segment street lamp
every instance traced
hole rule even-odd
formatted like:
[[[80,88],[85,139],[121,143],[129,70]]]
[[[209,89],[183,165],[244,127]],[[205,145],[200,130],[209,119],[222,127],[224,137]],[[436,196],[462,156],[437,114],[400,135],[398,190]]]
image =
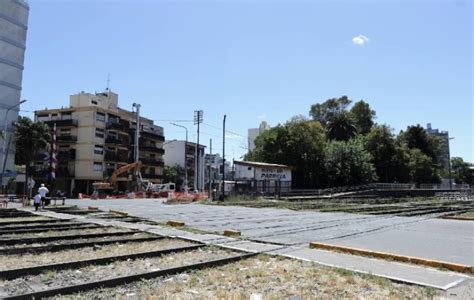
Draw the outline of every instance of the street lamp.
[[[449,178],[450,190],[452,190],[452,176],[451,165],[450,152],[450,148],[449,141],[453,139],[454,139],[454,137],[450,137],[449,139],[448,137],[448,166]]]
[[[187,159],[187,152],[186,154],[188,139],[188,130],[185,126],[170,122],[170,124],[185,129],[186,133],[186,137],[184,151],[184,161],[185,179],[185,192],[189,191],[188,190],[188,184]]]
[[[2,160],[2,171],[0,175],[0,182],[3,187],[3,176],[5,171],[6,163],[8,157],[8,153],[6,153],[6,145],[7,137],[8,121],[7,123],[8,117],[8,113],[13,109],[18,106],[27,101],[28,100],[21,100],[16,104],[8,108],[5,113],[5,120],[3,128],[4,137],[3,135]]]

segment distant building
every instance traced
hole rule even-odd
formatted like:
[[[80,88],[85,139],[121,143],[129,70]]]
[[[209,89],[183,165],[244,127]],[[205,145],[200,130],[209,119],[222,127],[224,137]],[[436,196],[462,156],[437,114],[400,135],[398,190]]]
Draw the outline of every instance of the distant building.
[[[136,125],[136,113],[118,107],[118,94],[110,92],[92,94],[83,92],[70,96],[70,106],[66,108],[39,110],[35,112],[35,120],[47,123],[52,130],[56,125],[57,160],[55,185],[58,189],[68,192],[73,191],[88,194],[92,193],[92,183],[96,181],[103,181],[111,176],[116,169],[134,161],[134,150]],[[164,152],[162,145],[164,138],[163,128],[155,125],[152,120],[141,117],[140,122],[139,149],[139,158],[142,163],[141,174],[143,178],[154,183],[161,183],[163,162],[162,156]],[[46,182],[51,172],[48,158],[49,152],[37,160],[35,168],[35,182]],[[129,173],[119,175],[117,184],[120,191],[131,190]]]
[[[13,130],[12,123],[17,120],[19,111],[18,105],[20,101],[22,86],[22,78],[24,66],[24,57],[26,46],[27,29],[29,10],[29,6],[27,2],[22,0],[0,0],[0,121],[0,130],[4,130],[5,123],[7,126],[7,141],[12,136]],[[4,158],[8,151],[5,170],[14,170],[14,164],[15,150],[14,143],[8,145],[0,136],[0,172],[2,172]],[[3,178],[5,184],[9,178]],[[5,144],[5,153],[2,151]]]
[[[234,161],[234,180],[241,183],[237,184],[242,188],[247,190],[242,190],[242,192],[251,191],[261,193],[273,193],[289,191],[291,189],[292,175],[291,168],[285,165],[245,161]]]
[[[447,131],[441,131],[438,129],[433,129],[431,125],[431,123],[428,123],[426,127],[427,132],[431,135],[437,137],[441,140],[441,151],[438,160],[443,167],[444,170],[449,171],[450,147],[449,149],[449,132]]]
[[[222,157],[218,154],[206,154],[204,159],[205,159],[206,170],[205,171],[205,182],[207,187],[209,180],[219,181],[217,180],[222,180],[223,174],[223,161]],[[231,163],[226,160],[225,165],[225,174],[226,180],[232,179],[232,170]]]
[[[205,162],[204,158],[205,146],[201,145],[199,147],[199,176],[197,176],[197,143],[189,142],[178,140],[172,140],[164,143],[165,154],[163,157],[165,165],[170,166],[178,165],[184,169],[187,173],[188,185],[189,189],[203,189],[205,178]],[[197,181],[197,180],[199,180],[199,185]]]
[[[270,129],[270,127],[266,121],[262,121],[259,127],[260,128],[252,128],[248,129],[248,151],[254,150],[255,148],[255,139],[266,130]]]

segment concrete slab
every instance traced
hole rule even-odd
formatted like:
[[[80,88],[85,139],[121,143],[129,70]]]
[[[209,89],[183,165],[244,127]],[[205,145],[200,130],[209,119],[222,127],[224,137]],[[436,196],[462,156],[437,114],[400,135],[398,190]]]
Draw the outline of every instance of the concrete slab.
[[[243,237],[253,240],[271,243],[278,243],[290,245],[303,245],[314,241],[325,242],[377,251],[381,251],[469,265],[474,265],[474,222],[434,219],[427,217],[403,217],[360,215],[343,213],[324,213],[312,211],[293,211],[284,209],[262,208],[251,208],[231,206],[215,206],[194,204],[184,205],[164,205],[161,200],[151,199],[136,199],[132,200],[123,199],[119,200],[68,200],[68,204],[75,204],[81,207],[96,206],[104,210],[115,209],[127,212],[131,215],[147,218],[161,222],[173,219],[184,221],[188,226],[214,233],[221,233],[226,229],[230,228],[241,231]]]
[[[470,291],[470,283],[462,288],[457,288],[457,286],[466,282],[470,282],[474,280],[472,277],[456,273],[442,271],[435,269],[357,256],[352,255],[308,248],[307,244],[299,247],[295,246],[286,246],[249,241],[212,234],[195,233],[186,231],[179,229],[155,225],[128,223],[115,220],[97,219],[88,216],[59,214],[47,211],[37,212],[38,215],[45,215],[53,217],[58,216],[83,222],[104,225],[119,226],[127,228],[136,229],[171,237],[179,237],[207,244],[215,245],[237,250],[249,252],[258,252],[284,256],[289,258],[300,259],[314,262],[323,265],[351,270],[355,272],[371,274],[402,282],[422,285],[445,290],[452,289],[453,293],[464,295]]]
[[[350,270],[355,272],[375,275],[398,281],[427,286],[443,290],[447,290],[458,285],[467,280],[472,280],[472,277],[456,273],[442,271],[435,269],[375,259],[321,250],[296,247],[290,247],[288,248],[269,252],[270,254],[281,255],[286,257],[311,261],[315,262],[322,265]]]

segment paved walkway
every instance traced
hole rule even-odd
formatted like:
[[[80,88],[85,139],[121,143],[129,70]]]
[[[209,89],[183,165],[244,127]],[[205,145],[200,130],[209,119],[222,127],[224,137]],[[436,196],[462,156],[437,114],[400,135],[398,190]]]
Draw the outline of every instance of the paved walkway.
[[[176,237],[248,252],[268,253],[274,255],[279,255],[291,258],[305,260],[332,267],[342,268],[356,272],[376,275],[398,281],[426,286],[444,290],[447,297],[455,299],[469,299],[474,297],[474,278],[466,275],[413,265],[381,260],[322,250],[310,249],[306,246],[291,246],[257,242],[227,237],[215,234],[195,233],[165,226],[127,223],[115,220],[97,219],[90,217],[56,213],[48,211],[41,211],[36,214],[65,219],[74,219],[81,222],[124,227],[172,237]]]

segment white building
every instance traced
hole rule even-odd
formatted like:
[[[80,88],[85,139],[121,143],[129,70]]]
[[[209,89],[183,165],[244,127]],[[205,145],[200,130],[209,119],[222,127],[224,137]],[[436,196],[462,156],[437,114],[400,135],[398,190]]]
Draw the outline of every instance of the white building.
[[[291,168],[285,165],[245,161],[234,161],[234,181],[246,182],[251,190],[255,192],[272,193],[280,191],[289,191],[291,188],[292,177]]]
[[[205,150],[205,146],[201,145],[199,147],[199,177],[197,173],[197,143],[189,142],[178,140],[172,140],[164,143],[163,146],[165,153],[163,157],[165,165],[170,166],[178,165],[187,171],[188,187],[191,189],[195,189],[199,188],[201,191],[204,187],[205,173],[205,161],[204,156]]]
[[[22,85],[22,79],[26,38],[29,9],[27,2],[22,0],[0,0],[0,121],[1,130],[3,131],[6,123],[7,127],[7,142],[12,135],[12,123],[17,120],[19,110],[18,105],[20,101]],[[4,139],[0,138],[0,145],[1,157],[0,172],[2,171],[4,156],[4,145],[6,153],[9,148],[5,170],[13,170],[15,153],[13,145],[8,148],[8,143],[4,143]]]
[[[255,139],[266,130],[270,129],[270,127],[266,121],[262,121],[259,127],[260,128],[252,128],[248,129],[248,150],[250,151],[254,149],[255,149]]]

